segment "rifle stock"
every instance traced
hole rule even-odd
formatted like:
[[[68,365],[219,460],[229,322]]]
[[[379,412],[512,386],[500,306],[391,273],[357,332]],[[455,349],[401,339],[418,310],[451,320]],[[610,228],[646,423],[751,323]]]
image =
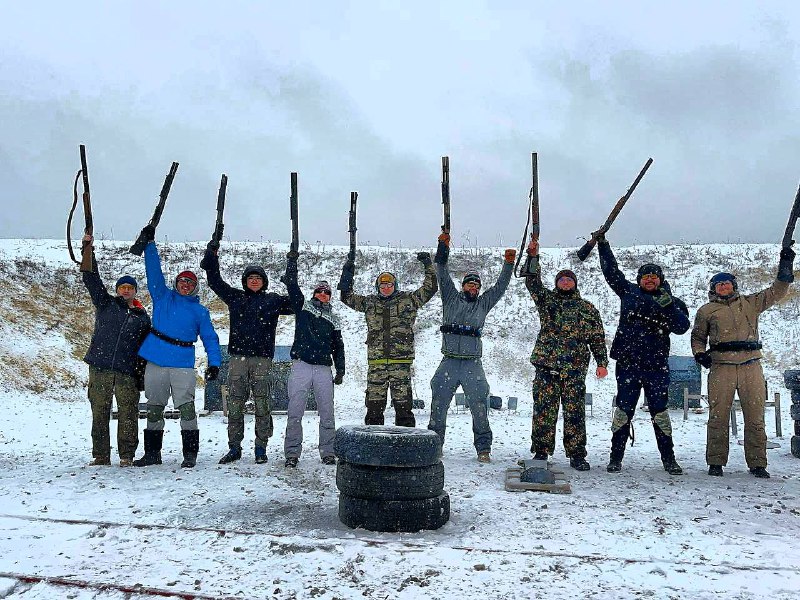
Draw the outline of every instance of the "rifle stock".
[[[159,196],[159,200],[152,216],[149,222],[154,228],[158,226],[169,193],[179,165],[179,162],[173,162],[169,171],[166,177]],[[129,249],[130,253],[138,256],[142,255],[148,242],[140,236]]]
[[[603,225],[596,231],[591,234],[590,238],[576,253],[580,261],[585,261],[597,243],[599,237],[608,231],[626,203],[653,162],[653,158],[648,159],[636,178],[625,194],[617,202]]]
[[[790,248],[795,242],[793,238],[797,220],[800,215],[800,187],[799,185],[794,201],[789,218],[782,241],[782,248]]]
[[[218,242],[222,239],[224,228],[223,217],[226,197],[227,179],[226,175],[222,173],[218,195],[216,211],[217,212],[215,228],[211,239]]]
[[[79,147],[83,185],[83,195],[82,197],[85,222],[84,235],[93,235],[93,220],[91,206],[88,170],[85,145],[81,144]],[[80,268],[81,272],[92,272],[92,244],[86,244],[82,246],[82,254]]]
[[[293,252],[297,252],[299,248],[298,203],[297,173],[292,171],[290,178],[290,218],[292,222],[292,236],[290,248]]]
[[[443,209],[443,218],[442,233],[450,233],[451,222],[450,217],[450,196],[449,173],[449,157],[445,156],[442,159],[442,175],[441,190]]]

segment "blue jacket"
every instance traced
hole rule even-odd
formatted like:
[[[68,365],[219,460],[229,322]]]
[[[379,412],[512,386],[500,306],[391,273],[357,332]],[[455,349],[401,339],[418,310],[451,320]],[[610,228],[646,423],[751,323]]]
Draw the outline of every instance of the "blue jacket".
[[[176,290],[168,287],[165,282],[157,249],[154,242],[150,242],[145,248],[145,261],[147,284],[153,303],[152,328],[167,336],[181,341],[194,342],[200,337],[207,353],[209,366],[221,366],[221,355],[218,337],[212,325],[208,309],[201,305],[197,296],[183,296]],[[157,337],[151,332],[144,341],[139,351],[139,355],[148,361],[163,367],[195,368],[195,348],[175,345]]]

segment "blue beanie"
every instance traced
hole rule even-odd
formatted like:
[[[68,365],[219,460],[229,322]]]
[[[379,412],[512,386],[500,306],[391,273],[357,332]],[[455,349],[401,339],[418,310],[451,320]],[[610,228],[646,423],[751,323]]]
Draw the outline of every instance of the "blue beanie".
[[[735,291],[738,291],[738,287],[736,278],[733,274],[725,272],[720,272],[713,276],[710,281],[709,286],[711,292],[714,292],[716,284],[724,282],[731,282]]]
[[[135,278],[129,275],[124,275],[118,279],[115,286],[115,290],[119,288],[121,285],[126,284],[132,285],[138,292],[138,284]]]

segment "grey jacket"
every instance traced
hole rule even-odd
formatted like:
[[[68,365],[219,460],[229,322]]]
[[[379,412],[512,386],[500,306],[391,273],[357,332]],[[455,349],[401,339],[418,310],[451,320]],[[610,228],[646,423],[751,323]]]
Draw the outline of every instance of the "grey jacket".
[[[448,272],[447,265],[447,253],[437,252],[436,272],[443,304],[443,325],[465,325],[477,330],[483,327],[487,315],[504,294],[509,284],[513,269],[513,264],[504,263],[496,284],[484,292],[474,301],[467,300],[464,292],[458,291]],[[448,357],[467,359],[482,357],[482,343],[480,337],[450,333],[442,333],[442,353]]]

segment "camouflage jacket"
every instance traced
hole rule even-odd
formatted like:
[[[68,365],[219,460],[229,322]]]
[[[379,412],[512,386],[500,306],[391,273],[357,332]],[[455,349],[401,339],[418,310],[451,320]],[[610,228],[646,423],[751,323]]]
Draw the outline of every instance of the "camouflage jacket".
[[[414,358],[414,326],[418,310],[434,296],[438,287],[433,265],[428,265],[425,269],[425,278],[422,286],[413,292],[397,291],[389,298],[384,298],[378,294],[365,296],[356,294],[351,291],[343,291],[341,299],[344,304],[357,311],[365,313],[367,328],[368,361],[391,359],[411,362]]]
[[[586,372],[589,364],[590,350],[598,366],[606,367],[608,363],[605,334],[599,311],[589,302],[581,298],[577,286],[572,293],[562,293],[556,290],[546,289],[542,284],[538,260],[534,258],[526,272],[525,282],[539,313],[541,326],[530,360],[534,365],[561,372]]]

